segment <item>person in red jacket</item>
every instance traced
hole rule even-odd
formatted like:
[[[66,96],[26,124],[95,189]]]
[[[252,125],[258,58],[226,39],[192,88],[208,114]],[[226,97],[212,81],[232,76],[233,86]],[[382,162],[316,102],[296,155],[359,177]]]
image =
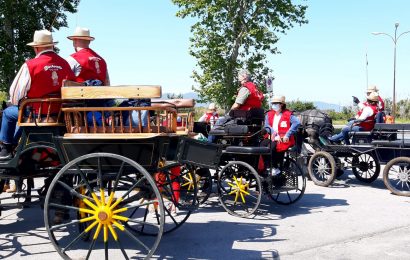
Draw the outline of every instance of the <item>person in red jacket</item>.
[[[277,175],[281,172],[279,168],[281,163],[283,160],[284,152],[295,144],[294,134],[295,134],[300,124],[300,120],[295,116],[294,116],[292,112],[286,108],[285,97],[283,96],[274,96],[271,100],[272,105],[272,109],[266,114],[265,119],[265,128],[267,131],[266,138],[261,142],[261,146],[267,146],[272,148],[272,166],[273,166],[270,170],[269,174],[273,176]],[[269,166],[265,159],[265,168]]]
[[[11,158],[11,154],[12,146],[17,143],[21,133],[20,128],[15,126],[18,118],[18,106],[21,99],[26,98],[58,97],[62,94],[60,90],[64,79],[72,80],[76,79],[67,61],[54,52],[54,45],[57,43],[53,41],[51,32],[44,30],[39,30],[34,32],[33,42],[26,44],[32,46],[36,55],[35,58],[28,60],[22,65],[13,82],[10,88],[10,101],[12,105],[5,109],[3,113],[0,135],[1,145],[0,156],[0,160],[6,160]],[[40,105],[33,105],[33,111],[36,115],[40,110]],[[47,111],[46,107],[43,107],[42,111]],[[51,113],[59,111],[51,111]]]
[[[77,27],[75,30],[73,35],[66,37],[71,40],[72,40],[75,52],[68,57],[67,60],[76,77],[76,81],[80,83],[85,82],[86,85],[95,86],[109,86],[110,84],[109,76],[106,61],[98,54],[90,48],[90,44],[95,38],[90,35],[90,30],[87,28]],[[110,107],[114,105],[114,100],[92,100],[87,102],[87,106],[94,107]],[[98,126],[102,126],[102,116],[101,112],[96,111],[87,113],[87,120],[89,125],[93,125],[93,114]],[[106,117],[109,117],[108,112]]]
[[[262,92],[258,88],[250,79],[250,74],[248,70],[244,69],[238,72],[238,80],[241,85],[238,90],[237,96],[234,104],[232,105],[231,110],[244,110],[248,111],[252,108],[261,108],[264,96]]]
[[[219,116],[217,112],[217,107],[215,103],[210,103],[208,107],[208,110],[199,118],[198,122],[205,122],[210,125],[210,126],[212,129],[219,117]]]
[[[365,103],[364,108],[359,111],[354,119],[349,121],[346,126],[344,126],[339,134],[336,134],[326,140],[321,138],[322,142],[326,144],[326,141],[331,141],[329,142],[337,143],[343,140],[346,145],[350,145],[350,139],[349,132],[360,131],[370,131],[374,128],[376,115],[378,111],[377,107],[379,100],[379,96],[377,92],[372,92],[367,96],[367,100]]]
[[[73,35],[66,37],[73,41],[75,52],[68,57],[67,60],[76,76],[76,81],[81,83],[90,80],[97,80],[101,81],[103,86],[109,86],[110,82],[108,72],[106,61],[102,57],[89,47],[91,42],[96,38],[90,36],[90,30],[87,28],[77,27]]]

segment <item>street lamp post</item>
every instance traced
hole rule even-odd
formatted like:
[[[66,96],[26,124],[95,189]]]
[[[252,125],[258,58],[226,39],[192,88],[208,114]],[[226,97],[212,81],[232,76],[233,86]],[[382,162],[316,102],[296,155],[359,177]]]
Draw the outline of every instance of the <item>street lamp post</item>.
[[[372,32],[373,35],[385,35],[391,38],[394,44],[394,61],[393,80],[393,92],[392,109],[393,123],[395,122],[396,114],[396,93],[395,89],[396,77],[396,48],[397,42],[401,36],[405,34],[410,32],[410,31],[406,31],[397,36],[397,29],[399,25],[399,23],[395,23],[395,30],[394,37],[386,33],[382,32]]]

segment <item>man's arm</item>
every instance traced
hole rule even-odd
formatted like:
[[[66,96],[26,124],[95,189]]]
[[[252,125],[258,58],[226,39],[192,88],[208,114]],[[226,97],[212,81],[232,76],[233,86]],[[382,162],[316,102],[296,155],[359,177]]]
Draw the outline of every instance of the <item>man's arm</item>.
[[[24,63],[15,77],[12,84],[11,84],[9,93],[10,97],[10,101],[12,105],[18,105],[20,100],[26,96],[30,88],[31,84],[31,77],[26,63]]]
[[[76,76],[77,78],[80,73],[82,68],[80,64],[71,56],[70,56],[66,58],[66,60],[68,63],[75,76]]]

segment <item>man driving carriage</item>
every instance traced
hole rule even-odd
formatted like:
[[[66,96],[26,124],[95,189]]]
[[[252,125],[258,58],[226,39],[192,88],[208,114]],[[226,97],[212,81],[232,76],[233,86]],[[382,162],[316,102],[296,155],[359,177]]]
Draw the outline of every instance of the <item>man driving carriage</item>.
[[[384,101],[381,97],[380,94],[378,97],[378,101],[377,105],[378,111],[375,118],[376,123],[383,123],[384,121],[384,114],[385,106]],[[368,102],[367,101],[363,102],[360,102],[358,98],[354,96],[353,97],[353,101],[359,108],[361,111],[367,104],[368,106]],[[370,95],[370,93],[375,92],[378,94],[379,94],[379,89],[374,85],[372,85],[368,87],[366,93],[366,97]]]
[[[367,97],[367,102],[364,103],[364,107],[357,114],[354,120],[350,120],[346,126],[342,128],[341,132],[327,139],[331,142],[337,143],[343,140],[346,145],[350,145],[349,132],[354,131],[352,132],[359,131],[370,131],[374,128],[375,122],[375,118],[378,111],[377,105],[379,101],[379,96],[377,92],[371,92]]]
[[[231,110],[249,110],[252,108],[261,108],[264,96],[262,92],[258,88],[251,80],[249,71],[245,69],[238,72],[238,80],[242,86],[238,89],[238,93],[234,104],[232,105]]]
[[[51,32],[44,30],[39,30],[34,32],[33,42],[26,44],[32,46],[36,55],[35,58],[26,61],[21,67],[10,87],[10,100],[12,105],[3,111],[2,124],[0,134],[1,145],[0,160],[6,160],[11,158],[12,146],[16,145],[21,135],[20,129],[16,125],[18,117],[18,107],[21,99],[28,98],[59,97],[63,79],[74,80],[75,76],[71,70],[69,64],[54,51],[54,46],[57,42],[53,41]],[[34,114],[37,114],[40,109],[40,105],[34,104],[32,107]],[[40,111],[47,111],[46,107]],[[58,111],[51,111],[51,113],[58,113]]]
[[[286,151],[295,144],[295,140],[294,136],[300,124],[300,120],[295,116],[293,115],[291,111],[286,108],[285,96],[275,96],[271,99],[272,109],[265,115],[265,121],[264,126],[267,131],[266,138],[261,142],[260,146],[271,147],[272,149],[272,167],[269,174],[273,176],[277,175],[281,172],[279,168],[280,164],[283,160],[284,156],[284,152]],[[266,158],[264,161],[265,165],[270,165]]]

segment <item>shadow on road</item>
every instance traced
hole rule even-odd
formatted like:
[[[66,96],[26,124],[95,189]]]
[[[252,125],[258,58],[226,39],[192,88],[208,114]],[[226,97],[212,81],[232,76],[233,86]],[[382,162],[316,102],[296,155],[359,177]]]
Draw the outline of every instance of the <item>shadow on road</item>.
[[[163,237],[159,248],[154,255],[160,259],[253,259],[273,259],[278,256],[277,251],[273,249],[269,251],[262,252],[256,248],[253,250],[249,249],[252,244],[256,246],[261,243],[268,243],[273,247],[275,241],[282,241],[273,238],[276,234],[276,225],[269,223],[264,224],[240,223],[240,217],[238,222],[212,221],[205,223],[185,223],[183,229],[183,235],[181,235],[182,230],[168,234]],[[170,252],[178,251],[178,258],[169,256]],[[181,248],[175,248],[176,245],[186,245]],[[247,244],[246,249],[240,245]],[[190,234],[188,237],[186,234]]]
[[[38,251],[35,253],[31,252],[27,252],[24,248],[28,246],[39,248],[43,248],[43,245],[51,245],[49,241],[47,233],[44,227],[43,212],[41,208],[38,206],[30,208],[25,208],[24,210],[20,210],[15,214],[7,216],[9,211],[2,211],[3,218],[0,221],[1,234],[8,234],[1,238],[0,239],[0,258],[6,258],[17,254],[22,257],[27,256],[40,255],[44,253],[53,252],[51,251]],[[42,241],[40,242],[33,243],[33,241]]]

